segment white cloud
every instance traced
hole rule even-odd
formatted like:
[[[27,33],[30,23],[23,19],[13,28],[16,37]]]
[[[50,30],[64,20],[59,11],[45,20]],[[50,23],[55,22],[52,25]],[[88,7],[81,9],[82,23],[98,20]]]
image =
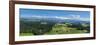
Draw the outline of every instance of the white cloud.
[[[64,19],[70,19],[66,17],[55,16],[55,18]]]
[[[42,16],[32,15],[32,17],[43,18],[48,18],[48,16]]]
[[[30,16],[26,15],[28,16],[22,16],[25,18],[29,18],[33,17],[34,19],[34,17],[39,18],[50,18],[63,19],[74,19],[78,20],[89,21],[91,19],[87,18],[83,18],[79,16],[81,15],[75,15],[63,16],[44,16],[34,15]]]
[[[88,18],[80,18],[80,20],[85,21],[90,21],[90,19]]]
[[[68,19],[70,18],[58,16],[42,16],[32,15],[32,17],[43,18],[52,18],[63,19]]]
[[[80,15],[76,15],[64,16],[66,17],[62,16],[41,16],[37,15],[33,15],[31,16],[25,16],[23,17],[29,18],[33,17],[34,19],[34,17],[39,18],[50,18],[63,19],[74,19],[86,21],[90,21],[89,20],[88,18],[81,18]]]
[[[80,19],[81,18],[80,15],[70,15],[69,18],[74,19]]]

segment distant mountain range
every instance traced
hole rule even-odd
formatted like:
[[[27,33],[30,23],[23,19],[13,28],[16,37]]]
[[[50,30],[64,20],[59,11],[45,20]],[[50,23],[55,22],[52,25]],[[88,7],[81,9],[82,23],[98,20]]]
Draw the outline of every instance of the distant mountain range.
[[[55,18],[48,18],[50,17],[46,18],[34,17],[21,17],[20,19],[24,21],[46,21],[58,23],[59,22],[60,23],[64,22],[75,23],[90,23],[90,21],[88,21],[77,19],[67,19]]]

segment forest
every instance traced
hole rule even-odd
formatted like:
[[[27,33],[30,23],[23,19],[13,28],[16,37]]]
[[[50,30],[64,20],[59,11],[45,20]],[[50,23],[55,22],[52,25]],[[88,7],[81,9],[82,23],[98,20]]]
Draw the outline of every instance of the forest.
[[[29,19],[21,18],[20,21],[20,36],[26,36],[39,35],[49,35],[62,34],[75,34],[86,33],[90,33],[90,22],[88,21],[72,20],[66,20],[52,19]]]

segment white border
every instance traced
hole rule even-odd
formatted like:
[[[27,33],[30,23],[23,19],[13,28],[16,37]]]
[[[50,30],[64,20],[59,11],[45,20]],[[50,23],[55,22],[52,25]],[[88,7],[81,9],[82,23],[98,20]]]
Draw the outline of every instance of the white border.
[[[19,41],[32,40],[38,40],[51,39],[55,39],[68,38],[75,38],[88,37],[93,37],[93,24],[94,26],[93,21],[93,16],[94,18],[93,13],[93,9],[91,8],[80,8],[76,7],[78,8],[74,7],[66,7],[52,6],[48,6],[34,5],[27,5],[19,4],[15,4],[15,41]],[[32,9],[43,9],[56,10],[70,10],[83,11],[90,11],[90,16],[91,14],[90,19],[91,20],[90,27],[91,28],[90,31],[91,29],[90,33],[84,34],[69,34],[55,35],[47,35],[33,36],[19,36],[19,8],[23,8]]]

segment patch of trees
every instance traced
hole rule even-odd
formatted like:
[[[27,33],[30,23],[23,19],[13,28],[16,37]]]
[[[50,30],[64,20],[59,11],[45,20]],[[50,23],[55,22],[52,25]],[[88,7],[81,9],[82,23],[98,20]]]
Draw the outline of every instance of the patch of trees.
[[[21,21],[20,24],[20,33],[33,33],[33,35],[41,35],[51,30],[53,26],[54,24],[55,26],[55,23],[42,21],[35,22],[31,21]],[[44,23],[44,24],[43,25],[43,23]]]
[[[91,32],[90,31],[90,24],[88,23],[75,23],[77,24],[73,23],[75,24],[69,24],[69,27],[76,28],[78,29],[76,30],[87,30],[87,33]]]

